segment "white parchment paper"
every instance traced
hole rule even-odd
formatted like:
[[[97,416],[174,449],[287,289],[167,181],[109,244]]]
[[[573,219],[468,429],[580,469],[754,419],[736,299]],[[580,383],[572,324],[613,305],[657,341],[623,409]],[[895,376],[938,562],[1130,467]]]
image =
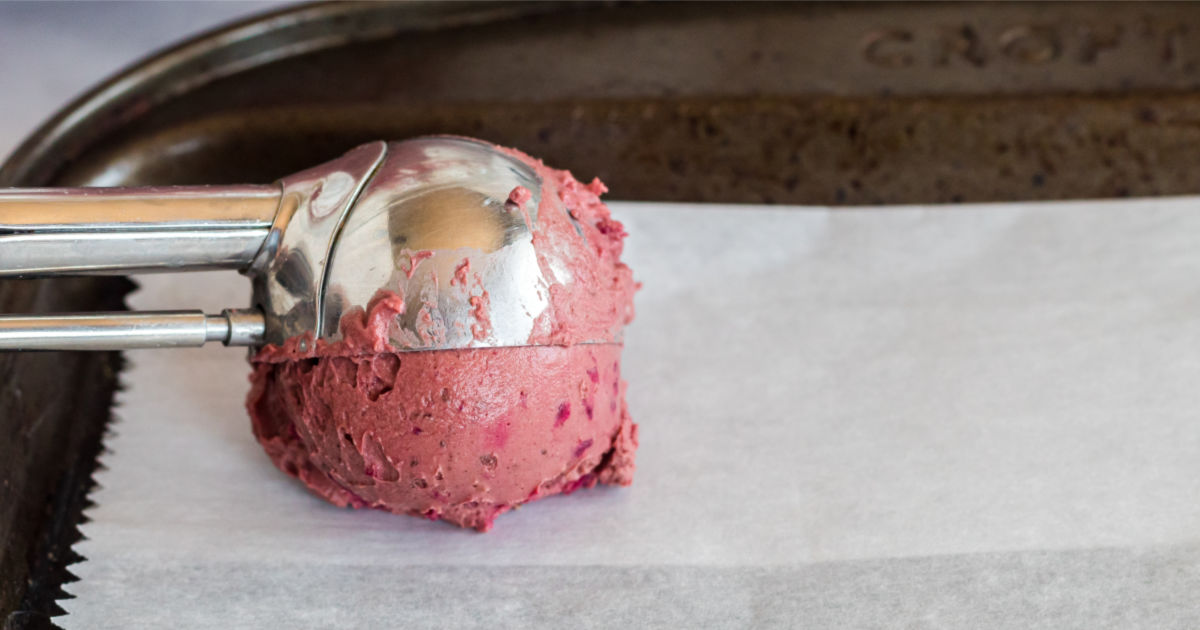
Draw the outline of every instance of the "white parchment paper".
[[[626,257],[643,283],[623,360],[631,411],[642,429],[636,481],[632,488],[606,488],[540,501],[500,518],[489,535],[387,513],[332,508],[275,469],[253,440],[242,404],[247,387],[244,350],[134,351],[85,532],[62,625],[69,628],[841,627],[864,628],[1200,628],[1200,359],[1200,199],[836,210],[613,203],[631,234]],[[147,277],[131,304],[137,308],[240,306],[247,302],[247,282],[232,273]]]

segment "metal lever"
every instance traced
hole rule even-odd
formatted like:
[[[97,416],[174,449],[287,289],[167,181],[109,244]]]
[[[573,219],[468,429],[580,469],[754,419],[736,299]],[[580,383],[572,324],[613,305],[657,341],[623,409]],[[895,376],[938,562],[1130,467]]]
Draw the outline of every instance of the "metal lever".
[[[0,277],[30,277],[75,274],[112,274],[230,268],[242,270],[249,266],[267,238],[283,192],[280,185],[261,186],[183,187],[126,189],[118,188],[26,189],[0,190]],[[193,347],[217,340],[230,347],[261,344],[265,334],[265,319],[260,311],[227,309],[219,315],[207,315],[201,311],[128,312],[0,316],[0,350],[119,350],[139,348]]]
[[[207,315],[200,310],[187,311],[112,312],[83,314],[58,314],[27,316],[0,316],[0,350],[119,350],[143,348],[197,347],[211,341],[219,341],[228,346],[245,346],[262,344],[265,328],[263,315],[255,310],[226,309],[219,315]]]
[[[279,184],[262,186],[37,189],[0,190],[0,277],[24,277],[70,274],[113,274],[210,269],[245,269],[252,262],[268,235],[283,193]]]

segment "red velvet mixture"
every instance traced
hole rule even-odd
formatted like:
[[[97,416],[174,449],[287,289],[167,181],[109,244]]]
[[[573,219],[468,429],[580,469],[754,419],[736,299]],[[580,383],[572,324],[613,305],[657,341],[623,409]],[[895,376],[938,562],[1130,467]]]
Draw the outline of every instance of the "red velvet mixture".
[[[507,151],[539,171],[544,187],[533,239],[544,277],[549,280],[550,307],[537,319],[528,346],[434,351],[400,352],[390,345],[389,328],[405,305],[397,294],[382,290],[366,309],[350,310],[341,320],[342,341],[331,343],[294,338],[279,346],[266,346],[253,359],[252,387],[247,402],[255,434],[277,466],[334,504],[374,508],[437,519],[486,531],[496,516],[527,501],[601,483],[628,485],[632,480],[638,432],[626,409],[620,370],[621,343],[585,344],[580,341],[610,338],[632,319],[635,286],[630,269],[619,261],[625,233],[598,197],[605,189],[598,179],[586,185],[517,151]],[[477,338],[486,337],[489,324],[487,294],[470,296],[478,324]],[[472,284],[470,265],[462,264],[445,283],[466,287]],[[517,188],[509,199],[524,211],[530,192]]]

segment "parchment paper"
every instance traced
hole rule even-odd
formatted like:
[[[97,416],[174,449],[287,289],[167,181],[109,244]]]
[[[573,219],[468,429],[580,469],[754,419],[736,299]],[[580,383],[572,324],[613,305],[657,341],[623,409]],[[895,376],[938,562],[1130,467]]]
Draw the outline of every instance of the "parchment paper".
[[[631,411],[642,427],[637,476],[632,488],[604,488],[537,502],[500,518],[489,535],[387,513],[332,508],[275,469],[252,438],[242,403],[247,387],[244,350],[220,348],[133,352],[83,542],[62,625],[68,628],[516,628],[762,628],[1199,628],[1200,620],[1200,342],[1200,199],[1163,199],[1041,204],[836,210],[613,203],[631,235],[626,256],[645,288],[637,297],[638,318],[627,333],[624,366]],[[137,308],[241,306],[247,302],[247,282],[232,273],[147,277],[131,304]]]

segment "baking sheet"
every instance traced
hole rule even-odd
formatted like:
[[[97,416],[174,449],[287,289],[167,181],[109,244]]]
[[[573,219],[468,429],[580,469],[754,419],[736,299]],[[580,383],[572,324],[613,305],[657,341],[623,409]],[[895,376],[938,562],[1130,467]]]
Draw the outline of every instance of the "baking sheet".
[[[630,234],[627,259],[646,288],[637,297],[638,318],[627,333],[624,366],[631,412],[642,427],[637,477],[631,488],[603,488],[537,502],[501,517],[488,535],[408,517],[330,507],[275,469],[252,438],[242,402],[247,387],[244,351],[224,348],[133,352],[85,533],[61,624],[67,628],[390,627],[533,627],[1184,628],[1200,626],[1200,421],[1200,209],[1196,199],[836,210],[614,203]],[[137,308],[237,306],[247,302],[248,285],[234,274],[146,277],[131,304]]]

